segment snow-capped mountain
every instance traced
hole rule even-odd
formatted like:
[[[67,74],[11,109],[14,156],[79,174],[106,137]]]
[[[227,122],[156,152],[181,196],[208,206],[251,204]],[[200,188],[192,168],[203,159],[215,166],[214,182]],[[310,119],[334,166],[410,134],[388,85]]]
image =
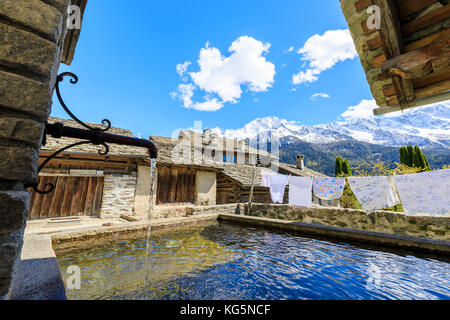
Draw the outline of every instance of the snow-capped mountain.
[[[294,121],[290,121],[273,117],[258,118],[245,125],[243,128],[235,130],[215,128],[214,132],[227,138],[244,139],[253,139],[258,136],[269,138],[273,135],[279,137],[284,144],[288,144],[292,141],[300,140],[311,143],[320,144],[351,140],[386,146],[396,147],[409,144],[418,145],[422,147],[432,146],[450,149],[450,101],[428,107],[422,107],[406,110],[398,115],[394,115],[362,118],[358,117],[346,117],[330,123],[310,126],[298,124]]]

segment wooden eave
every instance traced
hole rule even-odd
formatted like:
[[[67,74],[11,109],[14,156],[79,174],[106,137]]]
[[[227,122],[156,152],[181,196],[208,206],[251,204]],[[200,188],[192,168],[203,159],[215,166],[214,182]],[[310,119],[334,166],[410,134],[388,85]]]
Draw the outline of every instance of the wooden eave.
[[[379,107],[374,110],[375,115],[387,113],[437,102],[444,101],[450,99],[450,5],[448,0],[341,0],[341,5],[347,20],[359,54],[366,73],[369,84]],[[379,6],[381,14],[381,29],[368,29],[367,22],[369,15],[366,11],[368,7],[374,5]]]

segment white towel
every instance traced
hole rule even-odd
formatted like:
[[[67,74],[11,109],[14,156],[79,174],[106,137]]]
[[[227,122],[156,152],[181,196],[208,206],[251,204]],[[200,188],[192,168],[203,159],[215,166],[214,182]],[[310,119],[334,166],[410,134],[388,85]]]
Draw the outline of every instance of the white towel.
[[[312,179],[309,177],[299,177],[289,176],[289,204],[291,205],[308,207],[312,207]]]
[[[265,187],[269,187],[269,176],[276,173],[272,171],[261,170],[261,186]]]
[[[370,212],[375,210],[388,208],[400,203],[398,196],[389,177],[383,176],[374,176],[370,177],[349,177],[348,180],[350,186],[353,192],[360,203],[364,210]]]
[[[283,203],[283,199],[285,188],[288,182],[288,176],[284,175],[277,174],[273,174],[268,176],[270,192],[272,200],[275,203]]]
[[[413,216],[425,215],[450,217],[450,169],[420,173],[394,176],[394,180],[398,190],[405,214]]]

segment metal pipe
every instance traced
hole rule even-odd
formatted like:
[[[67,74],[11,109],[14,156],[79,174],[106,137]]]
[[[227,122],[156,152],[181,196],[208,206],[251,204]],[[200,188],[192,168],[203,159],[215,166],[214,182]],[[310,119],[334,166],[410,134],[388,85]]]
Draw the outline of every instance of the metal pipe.
[[[154,143],[149,140],[132,137],[113,134],[105,132],[100,129],[90,130],[66,126],[61,123],[55,123],[53,124],[47,124],[47,134],[55,138],[67,137],[71,138],[91,141],[94,144],[98,145],[106,143],[110,143],[146,148],[148,149],[151,159],[157,159],[157,149]]]

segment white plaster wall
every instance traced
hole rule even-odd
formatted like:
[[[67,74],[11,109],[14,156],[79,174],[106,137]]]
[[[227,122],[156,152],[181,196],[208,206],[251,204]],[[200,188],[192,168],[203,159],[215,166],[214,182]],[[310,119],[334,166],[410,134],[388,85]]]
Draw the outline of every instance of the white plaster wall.
[[[216,205],[216,189],[217,185],[216,176],[216,172],[204,171],[197,171],[196,176],[196,205]]]

